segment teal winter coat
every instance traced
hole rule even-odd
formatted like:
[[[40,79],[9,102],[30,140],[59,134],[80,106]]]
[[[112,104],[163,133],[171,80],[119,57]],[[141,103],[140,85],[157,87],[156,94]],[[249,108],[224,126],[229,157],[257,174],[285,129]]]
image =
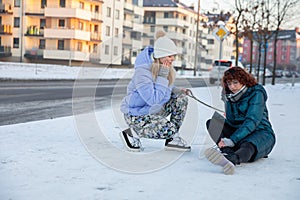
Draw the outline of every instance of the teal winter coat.
[[[241,142],[249,142],[255,145],[257,151],[255,155],[252,159],[253,161],[266,156],[270,153],[275,143],[275,135],[268,117],[268,111],[266,105],[267,98],[267,94],[265,90],[261,85],[258,84],[252,87],[249,87],[239,100],[235,102],[225,101],[226,118],[226,122],[233,127],[238,129],[231,135],[230,139],[238,146]]]

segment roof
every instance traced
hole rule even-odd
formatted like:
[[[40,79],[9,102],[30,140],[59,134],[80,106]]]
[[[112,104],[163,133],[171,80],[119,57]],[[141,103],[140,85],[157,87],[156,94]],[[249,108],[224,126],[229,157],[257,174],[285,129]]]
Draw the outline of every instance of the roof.
[[[146,7],[179,7],[189,10],[193,12],[197,12],[190,6],[188,6],[182,3],[178,0],[143,0],[143,6]]]
[[[295,40],[296,38],[296,30],[294,29],[292,30],[279,30],[278,35],[278,39],[281,40]],[[275,31],[271,31],[270,34],[273,34],[271,39],[274,39],[274,35]],[[253,34],[254,38],[255,38],[259,37],[257,36],[257,32],[254,32]]]

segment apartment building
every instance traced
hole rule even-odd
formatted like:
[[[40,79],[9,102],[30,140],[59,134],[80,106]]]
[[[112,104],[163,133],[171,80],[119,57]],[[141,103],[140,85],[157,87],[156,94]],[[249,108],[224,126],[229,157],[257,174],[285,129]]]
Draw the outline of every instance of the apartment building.
[[[66,63],[70,65],[74,64],[78,65],[84,62],[99,62],[100,54],[99,44],[101,43],[102,19],[102,8],[103,0],[12,0],[2,0],[0,3],[1,7],[0,14],[1,30],[0,35],[1,49],[11,50],[11,53],[5,53],[0,60],[28,62],[34,61]]]
[[[143,21],[144,15],[143,0],[125,0],[124,7],[124,22],[123,26],[122,59],[122,64],[127,64],[131,65],[134,64],[136,57],[140,52],[143,47],[143,42],[144,28]]]
[[[113,0],[109,1],[105,1],[103,5],[103,43],[99,46],[101,46],[101,59],[100,63],[108,65],[129,65],[133,64],[137,55],[140,51],[143,46],[142,40],[143,30],[143,17],[144,11],[142,6],[142,0]]]
[[[101,55],[100,59],[100,63],[106,65],[121,65],[122,57],[122,49],[123,31],[123,27],[124,5],[124,0],[109,0],[111,1],[106,0],[103,5],[102,9],[103,17],[103,23],[102,25],[103,29],[102,36],[103,40],[100,46]]]
[[[175,67],[181,69],[193,69],[195,62],[195,56],[196,58],[197,68],[206,68],[205,58],[206,56],[206,51],[203,51],[204,47],[207,42],[205,35],[207,33],[202,26],[199,26],[199,41],[196,45],[197,21],[198,15],[193,6],[190,7],[184,4],[177,0],[171,0],[149,1],[144,0],[144,4],[143,2],[145,12],[144,17],[144,30],[148,37],[145,38],[144,42],[147,44],[154,45],[154,35],[157,30],[165,30],[167,34],[176,44],[179,50],[180,55],[176,57],[174,64]],[[207,20],[205,16],[200,15],[200,21],[204,21]],[[195,51],[196,46],[198,47],[197,55],[195,55]],[[201,37],[201,33],[203,33]]]
[[[276,59],[277,67],[284,69],[290,67],[299,70],[300,66],[300,28],[296,28],[293,30],[280,30],[278,36],[277,49],[276,47],[277,54]],[[253,64],[258,64],[259,54],[259,43],[254,40],[253,47],[253,53],[250,46],[251,41],[246,37],[243,44],[243,51],[242,58],[244,63],[249,63],[252,55]],[[263,63],[264,59],[264,54],[266,53],[266,64],[272,66],[274,62],[274,53],[275,47],[274,36],[268,42],[268,46],[266,50],[262,48],[261,51],[261,59],[260,63]],[[257,32],[254,33],[254,38],[257,38]]]

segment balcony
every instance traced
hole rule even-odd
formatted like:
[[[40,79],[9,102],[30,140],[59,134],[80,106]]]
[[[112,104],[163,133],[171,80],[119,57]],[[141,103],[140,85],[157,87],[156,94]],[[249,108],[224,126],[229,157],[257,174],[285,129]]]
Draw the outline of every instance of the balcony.
[[[44,59],[49,59],[64,60],[68,60],[85,61],[89,61],[89,53],[85,52],[78,51],[64,50],[49,50],[45,49],[44,52]]]
[[[93,32],[95,33],[90,33],[90,37],[91,41],[94,41],[101,42],[101,34],[97,32]]]
[[[10,4],[0,4],[0,15],[3,14],[13,14],[12,8]]]
[[[10,25],[0,25],[0,35],[12,35],[12,26]]]
[[[45,17],[49,17],[66,18],[76,18],[85,20],[90,21],[92,20],[92,12],[88,11],[90,10],[85,10],[77,8],[52,8],[48,7],[46,8],[45,9]]]
[[[0,46],[0,58],[7,57],[13,56],[12,55],[11,50],[11,47],[9,46]]]
[[[156,18],[156,23],[157,25],[174,26],[185,28],[188,28],[191,24],[186,21],[175,18]]]
[[[43,37],[44,33],[44,29],[40,29],[39,27],[35,26],[29,26],[27,29],[25,36],[38,36]]]
[[[43,57],[43,49],[34,48],[34,47],[30,49],[26,49],[25,52],[24,57],[25,57],[29,59],[42,59]]]
[[[77,29],[61,28],[45,28],[44,31],[44,37],[47,38],[54,38],[61,39],[61,38],[68,39],[75,39],[87,41],[90,41],[91,37],[91,35],[89,31],[85,31]]]
[[[95,21],[103,22],[102,18],[100,13],[96,12],[92,12],[91,15],[92,13],[91,18],[94,22]]]

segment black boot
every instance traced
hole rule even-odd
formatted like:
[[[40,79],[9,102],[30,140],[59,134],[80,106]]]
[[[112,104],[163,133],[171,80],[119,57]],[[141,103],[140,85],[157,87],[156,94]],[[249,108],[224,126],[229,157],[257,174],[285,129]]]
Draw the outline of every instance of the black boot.
[[[220,151],[224,154],[230,154],[234,153],[234,150],[230,147],[224,147],[220,148]]]
[[[226,158],[227,159],[233,163],[235,165],[239,165],[240,164],[240,160],[238,155],[234,153],[230,153],[228,154],[224,154],[224,155]]]

